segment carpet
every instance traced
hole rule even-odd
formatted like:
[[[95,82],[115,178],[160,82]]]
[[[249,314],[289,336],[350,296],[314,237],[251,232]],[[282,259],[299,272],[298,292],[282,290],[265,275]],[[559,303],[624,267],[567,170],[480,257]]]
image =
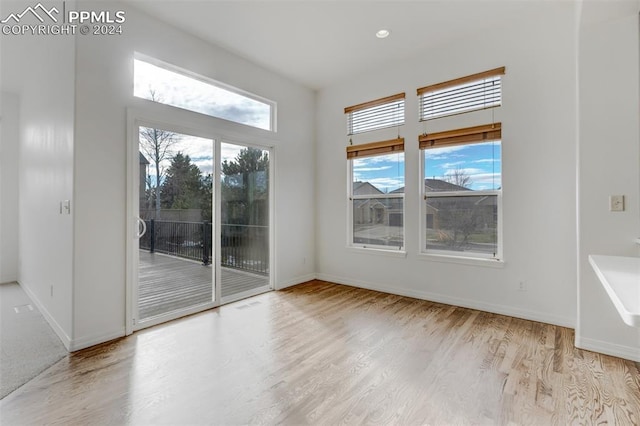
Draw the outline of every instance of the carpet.
[[[41,314],[18,283],[0,284],[0,400],[69,354],[67,350]]]

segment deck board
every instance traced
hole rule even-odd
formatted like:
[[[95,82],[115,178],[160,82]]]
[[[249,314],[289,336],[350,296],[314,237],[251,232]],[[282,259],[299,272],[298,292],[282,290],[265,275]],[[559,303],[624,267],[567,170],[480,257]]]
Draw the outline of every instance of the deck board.
[[[212,265],[205,266],[198,262],[167,255],[140,250],[139,273],[139,318],[143,320],[177,310],[206,303],[212,301]],[[268,277],[223,267],[220,281],[222,297],[226,297],[265,286],[269,283]]]

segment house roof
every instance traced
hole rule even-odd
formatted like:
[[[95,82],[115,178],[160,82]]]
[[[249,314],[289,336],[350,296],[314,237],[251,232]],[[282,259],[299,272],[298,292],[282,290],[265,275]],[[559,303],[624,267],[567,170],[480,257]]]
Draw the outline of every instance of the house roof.
[[[384,193],[370,183],[358,181],[353,183],[353,195],[365,195],[382,194]]]
[[[437,179],[425,179],[425,188],[426,192],[433,192],[456,191],[471,191],[471,189],[458,185],[452,183]],[[390,192],[393,193],[404,193],[404,187],[402,187]]]
[[[425,188],[427,192],[450,191],[470,191],[470,189],[468,188],[438,179],[425,179]]]
[[[146,158],[140,151],[139,153],[139,163],[143,165],[147,165],[151,163],[146,159]]]
[[[361,208],[368,205],[368,207],[379,208],[384,209],[388,207],[384,203],[378,200],[373,199],[364,199],[360,200],[355,200],[354,208]]]

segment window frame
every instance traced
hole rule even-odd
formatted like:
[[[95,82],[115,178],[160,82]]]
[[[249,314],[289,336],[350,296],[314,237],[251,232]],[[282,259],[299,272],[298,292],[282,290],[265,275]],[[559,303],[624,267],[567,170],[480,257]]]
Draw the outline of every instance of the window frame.
[[[393,255],[400,255],[404,256],[406,253],[406,203],[405,192],[397,193],[354,195],[353,190],[353,170],[353,161],[360,158],[356,157],[347,158],[347,233],[347,247],[352,249],[363,250]],[[356,243],[354,236],[354,210],[353,208],[354,200],[363,199],[391,199],[402,199],[402,246],[398,247],[386,245],[368,244]],[[394,151],[381,152],[371,155],[367,155],[368,157],[381,156],[392,154],[402,154],[405,165],[406,166],[406,156],[404,150],[392,150]],[[406,168],[404,170],[406,184]]]
[[[448,259],[460,259],[463,263],[474,262],[504,262],[503,251],[503,183],[501,179],[500,189],[488,190],[427,192],[425,186],[425,170],[426,162],[425,158],[429,148],[421,148],[419,158],[419,194],[420,198],[419,207],[419,254],[426,257],[430,257]],[[496,196],[496,212],[497,216],[496,231],[496,253],[493,255],[477,252],[473,252],[427,249],[427,202],[428,198],[462,197],[476,197],[478,196]],[[500,155],[500,160],[502,163],[502,136],[498,139],[493,139],[493,141],[500,141],[501,146]],[[458,145],[468,146],[483,142],[469,142],[467,143],[459,143]]]

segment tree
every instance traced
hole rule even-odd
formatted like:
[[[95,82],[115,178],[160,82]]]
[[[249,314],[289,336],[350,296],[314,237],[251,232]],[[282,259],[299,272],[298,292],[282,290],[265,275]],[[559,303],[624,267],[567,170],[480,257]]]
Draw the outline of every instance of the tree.
[[[269,160],[268,153],[260,149],[252,148],[243,148],[232,161],[225,160],[222,164],[222,196],[225,203],[222,214],[224,222],[231,223],[257,225],[266,225],[268,221],[268,206],[267,202],[268,188],[268,174]]]
[[[477,230],[480,225],[482,216],[477,204],[476,206],[477,197],[445,197],[438,203],[434,205],[439,211],[438,216],[441,230],[447,230],[446,234],[441,234],[441,238],[452,248],[457,249],[463,249],[469,241],[469,237]]]
[[[212,222],[212,212],[213,190],[213,178],[212,174],[208,174],[201,178],[201,185],[203,194],[201,200],[202,221]]]
[[[444,180],[449,183],[457,185],[461,187],[468,188],[472,183],[472,179],[464,169],[458,167],[451,171],[444,176]]]
[[[243,148],[238,154],[235,159],[231,161],[225,160],[222,164],[222,171],[225,176],[229,176],[264,171],[268,171],[269,160],[268,157],[268,153],[260,149],[252,148]]]
[[[170,166],[166,170],[166,176],[159,191],[161,200],[161,206],[165,208],[176,209],[193,209],[202,207],[202,200],[204,196],[203,181],[200,170],[196,165],[191,163],[190,157],[179,152],[172,158]]]
[[[139,134],[140,148],[155,170],[155,179],[148,177],[147,182],[150,198],[154,201],[155,219],[159,221],[161,205],[160,189],[165,173],[163,162],[171,157],[172,154],[171,147],[179,141],[179,137],[176,133],[154,128],[140,127]],[[151,100],[159,102],[161,99],[156,94],[154,90],[150,90],[150,94]]]
[[[441,238],[452,248],[457,249],[463,249],[467,244],[472,233],[478,229],[481,217],[481,214],[476,203],[477,197],[446,197],[434,206],[439,209],[439,215],[440,227],[449,231],[441,234]],[[472,183],[471,178],[465,170],[460,168],[456,168],[445,176],[445,181],[463,188],[468,188]]]

